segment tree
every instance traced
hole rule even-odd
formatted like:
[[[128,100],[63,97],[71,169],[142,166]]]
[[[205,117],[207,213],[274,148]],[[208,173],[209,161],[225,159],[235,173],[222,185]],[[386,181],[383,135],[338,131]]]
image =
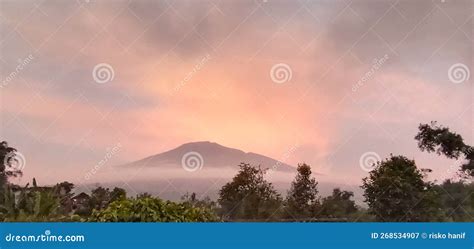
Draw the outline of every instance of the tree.
[[[192,207],[194,207],[207,208],[211,210],[215,210],[217,209],[217,205],[215,201],[213,201],[207,196],[202,199],[199,199],[196,194],[197,193],[190,193],[192,194],[187,193],[181,197],[182,203],[183,203]]]
[[[463,157],[465,161],[460,168],[461,173],[465,176],[469,176],[474,177],[474,147],[471,146],[464,143],[462,136],[449,130],[449,128],[437,125],[438,124],[434,121],[429,124],[420,124],[418,134],[414,137],[418,142],[418,146],[422,151],[435,152],[439,155],[444,155],[451,159],[458,159]]]
[[[282,199],[280,195],[276,191],[271,183],[267,182],[264,178],[265,171],[259,167],[255,167],[245,163],[241,163],[239,172],[233,177],[232,181],[224,185],[219,192],[219,197],[218,201],[222,208],[223,215],[227,218],[232,219],[267,219],[274,217],[281,205]]]
[[[460,181],[455,182],[450,180],[446,180],[440,185],[436,185],[434,189],[437,191],[440,197],[446,217],[448,217],[449,221],[453,221],[457,222],[464,221],[472,221],[472,217],[474,217],[474,183],[467,183]]]
[[[433,189],[433,183],[423,181],[425,173],[431,170],[422,170],[418,169],[414,161],[402,156],[390,156],[392,157],[381,162],[377,162],[375,169],[370,172],[368,177],[364,178],[362,187],[365,191],[364,195],[365,201],[369,207],[369,212],[374,215],[378,221],[428,221],[440,219],[440,205],[437,201],[438,197],[436,193]]]
[[[60,201],[60,207],[59,212],[63,214],[67,214],[72,211],[72,201],[71,199],[73,195],[72,191],[74,188],[74,184],[66,181],[65,181],[55,185],[53,191]],[[33,186],[36,186],[36,181],[33,177]]]
[[[125,189],[117,187],[114,187],[110,194],[110,198],[109,203],[117,200],[121,200],[126,199],[126,193]]]
[[[22,172],[20,168],[15,167],[15,160],[17,160],[14,154],[18,151],[14,148],[9,146],[6,141],[2,141],[1,143],[0,141],[0,189],[1,193],[3,193],[3,189],[8,182],[9,178],[12,177],[21,176]]]
[[[93,209],[99,210],[104,209],[111,203],[118,200],[122,200],[126,199],[126,193],[125,189],[117,187],[116,187],[111,191],[107,188],[105,188],[100,186],[91,191],[91,196],[89,202],[89,207],[91,208],[90,212]]]
[[[93,209],[95,209],[100,210],[106,208],[110,201],[110,192],[108,188],[104,188],[100,186],[91,191],[90,204],[89,206]]]
[[[137,199],[144,198],[149,198],[153,197],[150,193],[146,192],[138,194],[136,196]]]
[[[296,218],[305,218],[313,216],[317,207],[319,203],[317,197],[318,192],[317,187],[317,183],[314,177],[311,177],[312,172],[310,166],[306,164],[300,164],[297,168],[297,174],[293,182],[292,182],[290,191],[288,193],[286,201],[286,212],[289,217]]]
[[[342,191],[338,188],[335,188],[333,191],[331,196],[326,197],[322,199],[320,215],[324,217],[335,218],[346,218],[352,215],[358,211],[355,201],[350,199],[354,196],[353,192],[347,191]]]
[[[66,181],[56,184],[55,189],[59,194],[60,191],[62,195],[71,194],[71,193],[74,188],[74,184]],[[36,181],[33,177],[33,185],[36,186]]]

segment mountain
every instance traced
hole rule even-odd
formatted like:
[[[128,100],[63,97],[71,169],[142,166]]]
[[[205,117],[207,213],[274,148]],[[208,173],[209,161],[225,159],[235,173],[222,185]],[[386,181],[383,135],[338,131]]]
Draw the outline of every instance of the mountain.
[[[88,185],[77,186],[76,191],[82,191],[87,192],[99,185],[111,188],[118,186],[124,188],[131,197],[146,192],[168,200],[179,201],[184,194],[194,192],[200,197],[209,196],[214,200],[218,199],[218,194],[223,185],[232,180],[238,169],[238,165],[243,162],[255,165],[260,165],[264,168],[275,168],[275,174],[267,174],[266,179],[273,183],[276,190],[284,196],[290,187],[291,182],[296,174],[296,168],[263,155],[226,147],[213,142],[199,142],[187,143],[168,151],[147,157],[137,161],[114,167],[109,171],[104,170],[102,174],[112,176],[111,180],[98,182],[89,181]],[[318,182],[318,188],[321,196],[331,195],[333,188],[341,186],[339,184],[322,180],[323,175],[313,172]],[[357,185],[344,184],[344,188],[354,192],[356,202],[362,206],[362,189]],[[187,165],[196,165],[198,170],[191,172],[182,168]]]
[[[237,168],[241,162],[249,163],[253,165],[261,165],[262,168],[272,168],[280,172],[296,172],[295,167],[284,163],[266,156],[250,152],[246,152],[236,149],[223,146],[216,143],[205,141],[201,141],[184,144],[174,149],[158,154],[124,165],[126,167],[156,167],[174,169],[185,169],[189,171],[195,171],[198,169],[208,169]]]

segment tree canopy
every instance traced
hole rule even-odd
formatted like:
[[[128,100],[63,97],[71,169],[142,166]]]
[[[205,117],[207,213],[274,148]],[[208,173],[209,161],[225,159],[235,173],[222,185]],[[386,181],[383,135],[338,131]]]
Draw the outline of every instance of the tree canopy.
[[[233,177],[232,181],[224,185],[220,191],[218,201],[221,206],[224,217],[231,219],[268,219],[275,215],[281,205],[282,199],[281,197],[274,188],[273,185],[264,179],[265,171],[259,167],[252,166],[249,164],[241,163],[239,172]]]
[[[451,159],[458,159],[463,158],[465,161],[460,168],[461,173],[466,176],[474,177],[474,147],[471,146],[464,143],[462,136],[449,130],[451,129],[439,125],[434,121],[429,124],[420,124],[418,134],[414,137],[418,142],[418,146],[422,151],[435,152],[439,155],[444,155]]]
[[[286,211],[288,216],[294,218],[305,218],[314,216],[319,204],[317,197],[318,192],[317,185],[315,178],[311,176],[312,172],[310,166],[306,164],[300,164],[297,168],[297,174],[292,184],[287,196],[286,203]]]
[[[321,202],[321,209],[319,213],[321,217],[336,218],[345,218],[349,217],[353,214],[358,211],[358,209],[355,203],[351,198],[354,196],[353,192],[347,191],[342,191],[338,188],[335,188],[330,196],[324,197]]]
[[[8,179],[11,177],[22,176],[22,172],[20,168],[14,167],[15,165],[15,156],[14,156],[17,151],[15,148],[9,146],[7,142],[6,141],[2,141],[1,143],[0,141],[0,185],[2,188],[8,183]]]
[[[369,207],[369,211],[376,217],[378,221],[429,221],[437,218],[439,212],[438,210],[439,206],[437,202],[436,193],[433,189],[432,183],[424,181],[424,173],[430,171],[418,169],[414,161],[410,160],[403,156],[392,156],[388,159],[377,163],[375,169],[370,172],[368,177],[363,179],[363,185],[365,201]]]

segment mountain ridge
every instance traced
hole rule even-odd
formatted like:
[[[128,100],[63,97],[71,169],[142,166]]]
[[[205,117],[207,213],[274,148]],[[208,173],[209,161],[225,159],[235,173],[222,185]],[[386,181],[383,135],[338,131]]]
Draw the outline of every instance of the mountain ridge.
[[[173,149],[149,156],[127,164],[121,165],[123,167],[131,167],[136,166],[145,167],[182,168],[188,166],[188,161],[184,160],[194,160],[194,163],[201,163],[200,169],[211,168],[232,168],[237,167],[241,163],[249,163],[253,165],[259,165],[264,169],[273,168],[277,171],[288,172],[295,172],[296,168],[293,166],[267,156],[253,152],[246,152],[242,150],[224,146],[214,142],[206,141],[193,142],[185,143]],[[184,158],[188,156],[190,158]]]

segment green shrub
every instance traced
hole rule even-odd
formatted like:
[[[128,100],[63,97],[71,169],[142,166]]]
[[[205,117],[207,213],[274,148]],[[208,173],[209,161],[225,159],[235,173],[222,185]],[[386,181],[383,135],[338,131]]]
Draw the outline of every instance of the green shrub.
[[[204,208],[192,207],[185,204],[168,201],[164,201],[158,198],[148,197],[143,198],[129,198],[112,202],[106,209],[100,210],[94,210],[92,215],[89,221],[106,222],[202,222],[217,221],[215,214],[210,209]]]

